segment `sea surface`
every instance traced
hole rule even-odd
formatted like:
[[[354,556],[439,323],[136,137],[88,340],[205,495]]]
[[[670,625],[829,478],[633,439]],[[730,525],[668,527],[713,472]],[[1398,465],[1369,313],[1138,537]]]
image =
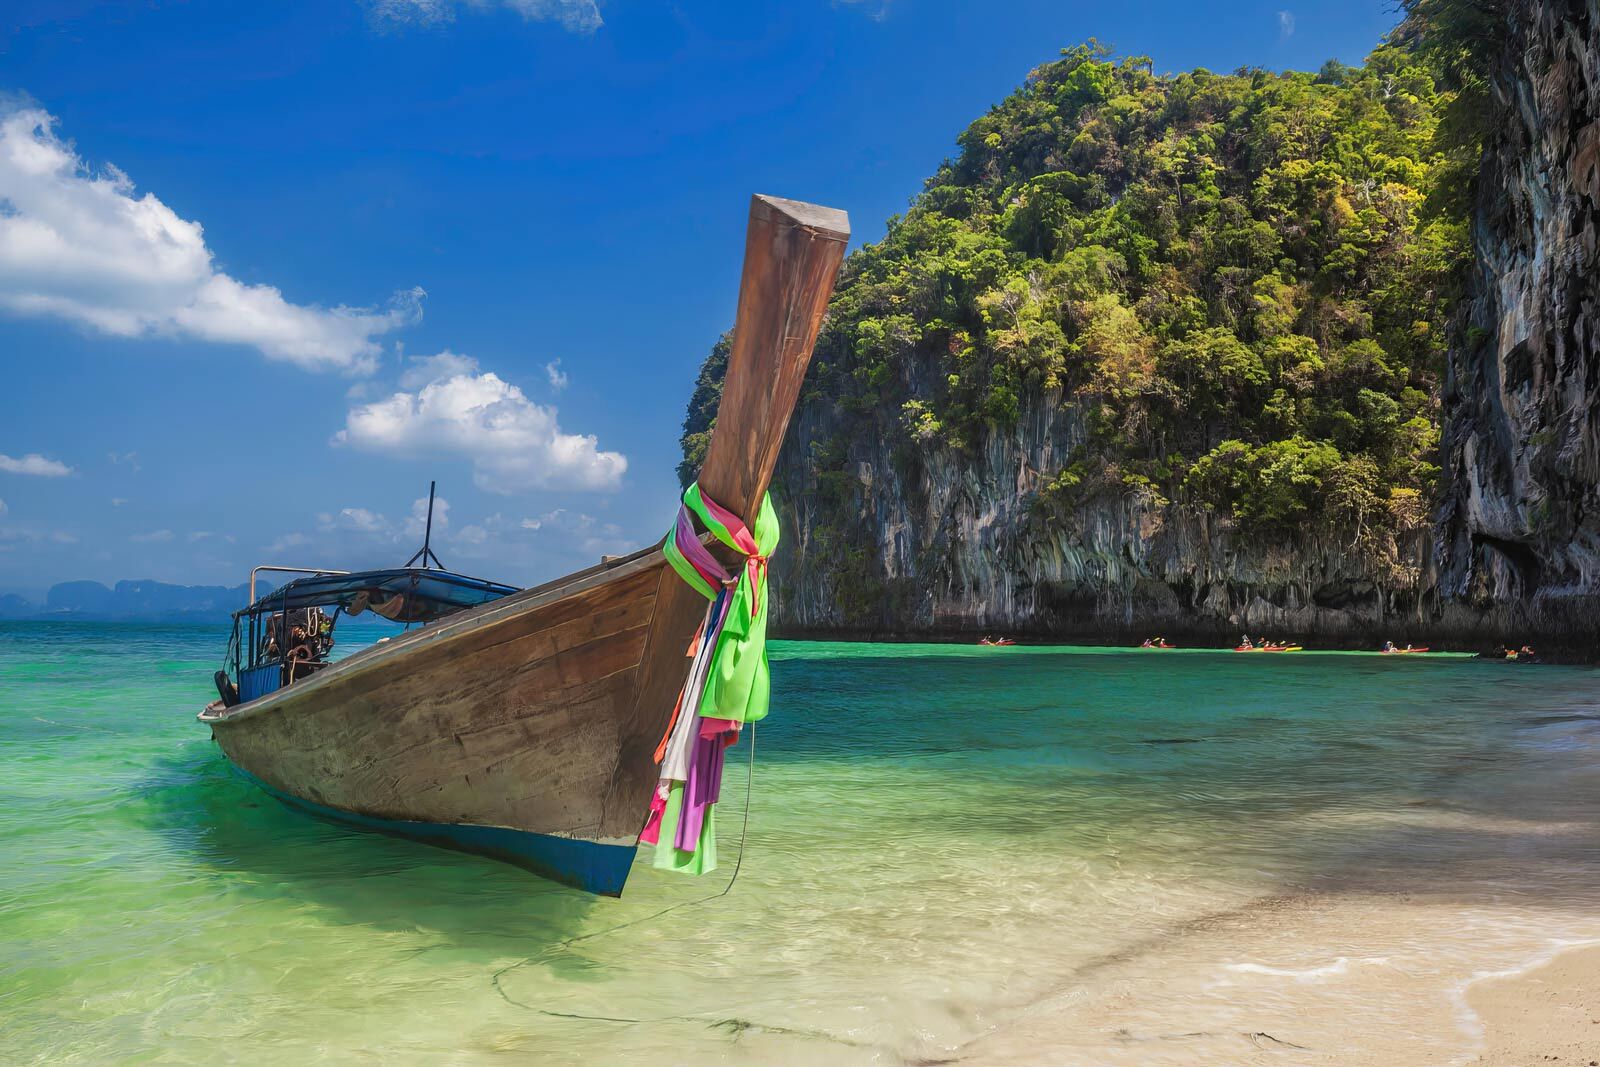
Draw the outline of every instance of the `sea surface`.
[[[13,1063],[874,1063],[1216,1063],[1453,1062],[1472,1055],[1479,1035],[1463,994],[1469,982],[1600,937],[1600,671],[1436,657],[801,643],[774,646],[774,712],[760,724],[747,802],[748,741],[731,751],[719,822],[723,869],[699,879],[652,870],[644,849],[623,900],[594,899],[493,862],[333,826],[287,810],[235,775],[196,719],[226,643],[222,628],[0,623],[0,1062]]]

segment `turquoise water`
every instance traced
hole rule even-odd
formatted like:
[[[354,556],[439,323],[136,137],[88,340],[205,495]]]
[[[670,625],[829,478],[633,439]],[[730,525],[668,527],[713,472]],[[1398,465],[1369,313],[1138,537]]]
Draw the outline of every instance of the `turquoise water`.
[[[975,1062],[1237,1062],[1258,1030],[1324,1051],[1362,1026],[1396,1027],[1471,1049],[1458,992],[1475,973],[1518,966],[1556,945],[1598,938],[1600,671],[1443,658],[781,643],[774,648],[775,712],[760,726],[743,871],[722,897],[740,843],[746,747],[733,750],[720,820],[724,869],[700,880],[654,871],[643,856],[622,901],[594,900],[500,864],[324,824],[284,809],[236,777],[193,715],[207,701],[226,635],[218,628],[0,623],[0,1062],[424,1061],[893,1063],[958,1057]],[[1395,988],[1421,1006],[1394,1015]]]

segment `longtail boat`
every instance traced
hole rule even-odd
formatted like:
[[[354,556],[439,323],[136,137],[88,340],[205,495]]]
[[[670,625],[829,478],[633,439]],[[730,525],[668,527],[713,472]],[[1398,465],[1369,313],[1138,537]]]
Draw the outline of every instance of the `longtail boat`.
[[[228,664],[215,678],[221,696],[199,715],[229,760],[265,790],[295,807],[366,828],[498,858],[597,894],[621,895],[656,791],[659,755],[691,667],[690,649],[709,610],[703,593],[685,582],[659,545],[523,590],[445,571],[426,543],[405,568],[354,573],[318,569],[258,597],[236,615]],[[714,433],[696,486],[722,513],[757,518],[848,241],[849,223],[843,211],[765,196],[752,198],[733,341]],[[325,657],[338,618],[367,610],[417,627],[335,662]],[[695,528],[693,535],[724,563],[747,562]]]

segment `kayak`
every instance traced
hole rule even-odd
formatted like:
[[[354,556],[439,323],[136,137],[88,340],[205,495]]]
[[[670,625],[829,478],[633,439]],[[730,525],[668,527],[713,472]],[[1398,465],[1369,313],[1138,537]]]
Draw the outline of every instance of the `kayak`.
[[[1430,652],[1430,648],[1425,647],[1420,648],[1392,649],[1384,650],[1380,650],[1380,654],[1393,655],[1424,653]]]
[[[1268,652],[1297,652],[1303,650],[1303,646],[1297,645],[1291,645],[1287,646],[1267,646],[1262,650]]]

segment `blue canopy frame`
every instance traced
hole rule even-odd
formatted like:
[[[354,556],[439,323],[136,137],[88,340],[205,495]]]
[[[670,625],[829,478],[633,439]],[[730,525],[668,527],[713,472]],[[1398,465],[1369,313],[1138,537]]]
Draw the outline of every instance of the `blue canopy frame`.
[[[245,616],[315,607],[336,607],[353,615],[352,607],[388,601],[398,595],[406,598],[405,609],[387,617],[400,622],[426,622],[518,592],[517,587],[431,568],[394,568],[344,574],[319,574],[293,581],[259,598],[236,615]]]

